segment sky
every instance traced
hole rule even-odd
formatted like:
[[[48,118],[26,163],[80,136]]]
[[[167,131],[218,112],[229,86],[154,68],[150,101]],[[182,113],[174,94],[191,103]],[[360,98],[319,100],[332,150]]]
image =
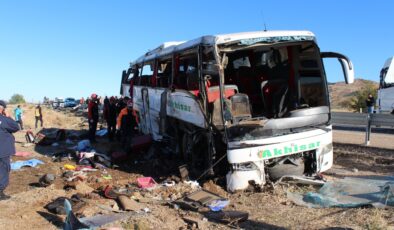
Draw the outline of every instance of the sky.
[[[187,1],[175,0],[171,1],[147,0],[142,1],[120,0],[99,0],[93,1],[71,0],[0,0],[0,99],[8,100],[15,93],[22,94],[28,101],[35,102],[41,101],[43,97],[85,97],[93,93],[101,95],[119,95],[121,71],[128,68],[129,63],[149,50],[155,48],[164,42],[188,40],[207,35],[263,30],[265,24],[268,30],[309,30],[315,34],[321,51],[333,51],[342,53],[348,56],[354,64],[356,77],[378,81],[380,71],[386,59],[394,55],[394,32],[392,20],[394,1],[385,0],[365,1],[345,1],[335,0],[327,1],[305,0],[262,0],[240,1],[231,0],[217,1],[210,0]],[[344,81],[338,61],[331,60],[324,63],[329,82]]]

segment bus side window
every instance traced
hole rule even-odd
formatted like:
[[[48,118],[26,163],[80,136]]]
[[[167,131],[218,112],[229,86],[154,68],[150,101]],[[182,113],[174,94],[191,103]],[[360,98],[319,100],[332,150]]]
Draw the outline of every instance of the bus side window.
[[[172,63],[171,59],[169,60],[159,60],[158,65],[157,82],[157,86],[165,88],[169,86],[169,78],[171,77],[172,73]]]
[[[179,65],[177,69],[178,70],[176,75],[174,81],[175,88],[180,89],[187,89],[186,74],[186,69],[188,64],[186,59],[184,59],[179,61]]]
[[[151,79],[153,76],[153,70],[154,64],[152,63],[147,63],[142,67],[142,71],[140,76],[141,78],[141,85],[144,86],[151,86]]]
[[[175,83],[176,88],[180,89],[189,90],[197,90],[198,92],[198,76],[197,55],[193,54],[191,55],[184,56],[179,59],[179,64],[177,73],[174,80],[174,85]]]

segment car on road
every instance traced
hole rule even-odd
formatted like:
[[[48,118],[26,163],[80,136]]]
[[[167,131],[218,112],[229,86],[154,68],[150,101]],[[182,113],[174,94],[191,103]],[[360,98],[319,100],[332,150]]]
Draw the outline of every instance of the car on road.
[[[52,103],[52,107],[56,109],[56,108],[63,107],[64,103],[64,99],[62,98],[55,98],[55,99]]]
[[[65,108],[70,107],[74,107],[78,104],[76,100],[73,98],[66,98],[64,101],[64,106]]]

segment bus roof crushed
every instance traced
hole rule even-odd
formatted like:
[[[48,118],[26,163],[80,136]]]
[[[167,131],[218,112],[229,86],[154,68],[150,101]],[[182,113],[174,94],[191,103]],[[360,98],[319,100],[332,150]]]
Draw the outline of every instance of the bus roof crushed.
[[[244,45],[251,44],[258,42],[266,41],[267,42],[284,41],[284,40],[288,41],[292,40],[296,41],[301,40],[314,40],[315,36],[312,32],[306,31],[258,31],[254,32],[247,32],[230,34],[212,35],[208,35],[204,36],[188,41],[184,41],[166,42],[154,49],[148,52],[130,64],[132,65],[149,61],[161,57],[169,55],[175,52],[185,50],[196,46],[201,44],[204,45],[212,45],[216,44],[219,45],[227,43],[232,43],[238,41]]]

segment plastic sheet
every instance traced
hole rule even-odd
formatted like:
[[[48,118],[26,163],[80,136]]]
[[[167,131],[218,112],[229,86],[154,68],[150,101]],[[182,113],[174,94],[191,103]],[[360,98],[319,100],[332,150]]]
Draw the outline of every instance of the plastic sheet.
[[[83,140],[79,142],[78,142],[77,146],[77,150],[80,151],[85,151],[89,152],[91,149],[91,144],[89,140]]]
[[[381,207],[390,206],[394,206],[394,177],[376,176],[374,177],[348,177],[339,180],[328,182],[321,187],[317,193],[313,192],[309,192],[303,195],[289,192],[287,192],[287,197],[298,205],[315,208],[330,207],[353,208],[367,206]]]
[[[96,131],[96,135],[102,137],[106,135],[107,135],[107,129],[100,129],[102,130],[98,130]]]
[[[40,164],[44,164],[45,163],[37,159],[29,159],[31,160],[22,161],[18,161],[11,163],[11,170],[17,170],[22,168],[23,167],[35,167]]]
[[[137,183],[140,188],[150,188],[154,187],[157,183],[155,181],[152,177],[140,177],[142,178],[137,178]]]
[[[211,210],[215,212],[220,211],[226,207],[230,202],[229,200],[216,200],[212,202],[208,206]]]

